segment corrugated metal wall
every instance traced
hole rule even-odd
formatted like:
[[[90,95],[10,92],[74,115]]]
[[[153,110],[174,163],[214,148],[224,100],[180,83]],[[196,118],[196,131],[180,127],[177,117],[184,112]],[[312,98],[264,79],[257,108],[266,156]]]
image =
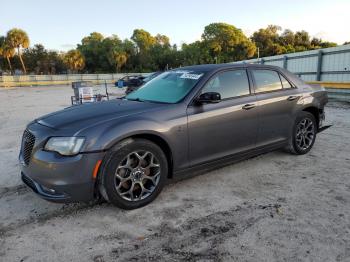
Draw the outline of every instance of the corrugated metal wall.
[[[265,57],[259,59],[255,59],[240,61],[234,63],[258,63],[283,67],[292,72],[300,76],[303,80],[308,81],[338,82],[350,82],[350,45],[344,45],[342,46],[308,51],[275,56]]]

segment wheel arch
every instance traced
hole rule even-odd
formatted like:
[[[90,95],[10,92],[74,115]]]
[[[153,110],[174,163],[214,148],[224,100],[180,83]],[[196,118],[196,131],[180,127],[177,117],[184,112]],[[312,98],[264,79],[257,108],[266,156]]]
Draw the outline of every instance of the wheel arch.
[[[173,176],[173,156],[171,148],[168,142],[160,135],[152,133],[148,133],[144,132],[142,133],[138,133],[132,134],[129,136],[124,137],[115,142],[107,151],[108,156],[108,152],[112,152],[110,151],[121,143],[131,141],[134,139],[145,139],[150,141],[154,143],[160,147],[164,153],[167,159],[168,163],[169,172],[168,173],[168,178],[172,178]],[[108,157],[107,156],[107,161],[108,161]]]
[[[319,126],[320,118],[320,109],[314,106],[309,106],[305,108],[302,111],[311,113],[315,118],[316,119],[317,127]]]
[[[159,135],[151,133],[137,133],[139,134],[134,134],[127,137],[123,137],[113,144],[110,148],[106,150],[106,153],[103,159],[97,174],[97,178],[95,179],[94,194],[95,198],[102,195],[104,199],[108,200],[108,198],[104,188],[104,173],[107,165],[111,158],[112,154],[111,155],[112,150],[122,143],[130,143],[134,139],[145,139],[150,141],[154,143],[160,147],[163,151],[167,159],[168,163],[168,174],[167,178],[169,179],[173,178],[173,160],[172,151],[167,141]]]
[[[173,174],[173,157],[171,148],[166,140],[160,136],[155,134],[145,133],[141,134],[136,134],[131,136],[125,139],[145,139],[150,141],[154,143],[160,147],[163,151],[167,159],[168,163],[169,172],[168,173],[168,178],[172,178]]]

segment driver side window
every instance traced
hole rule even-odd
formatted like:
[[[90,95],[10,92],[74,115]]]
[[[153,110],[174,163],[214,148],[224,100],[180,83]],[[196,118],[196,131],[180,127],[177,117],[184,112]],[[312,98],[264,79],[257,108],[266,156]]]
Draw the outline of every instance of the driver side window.
[[[232,70],[228,71],[222,72],[216,75],[211,79],[209,81],[206,85],[202,90],[202,93],[211,92],[216,92],[220,94],[222,99],[231,98],[250,94],[248,78],[246,70]]]

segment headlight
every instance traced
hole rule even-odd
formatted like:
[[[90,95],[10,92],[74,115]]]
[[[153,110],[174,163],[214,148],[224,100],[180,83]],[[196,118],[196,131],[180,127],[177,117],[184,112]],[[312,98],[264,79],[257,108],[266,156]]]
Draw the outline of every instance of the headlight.
[[[60,153],[59,154],[68,156],[78,154],[83,144],[85,139],[81,137],[53,137],[49,139],[45,145],[44,149],[48,151],[52,151]]]

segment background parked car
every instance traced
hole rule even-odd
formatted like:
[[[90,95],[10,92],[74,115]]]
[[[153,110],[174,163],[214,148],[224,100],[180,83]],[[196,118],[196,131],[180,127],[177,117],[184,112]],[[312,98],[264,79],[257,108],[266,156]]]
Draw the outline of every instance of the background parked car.
[[[128,94],[136,90],[144,84],[148,82],[154,78],[162,73],[162,71],[156,71],[158,72],[151,73],[151,74],[147,76],[142,79],[142,84],[138,86],[128,86],[125,93]]]
[[[128,75],[121,78],[116,82],[115,81],[115,86],[120,87],[137,87],[142,85],[143,84],[143,80],[145,77],[141,75]]]

